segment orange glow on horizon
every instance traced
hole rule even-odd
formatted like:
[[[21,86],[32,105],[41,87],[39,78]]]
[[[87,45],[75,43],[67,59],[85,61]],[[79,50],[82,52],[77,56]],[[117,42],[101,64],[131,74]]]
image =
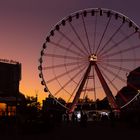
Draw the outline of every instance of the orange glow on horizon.
[[[29,86],[20,85],[20,87],[19,91],[23,94],[26,96],[24,97],[31,96],[36,97],[36,94],[38,96],[38,100],[42,105],[42,100],[43,100],[48,96],[46,92],[45,94],[41,88],[39,90],[38,86],[33,86],[37,88],[33,88]]]

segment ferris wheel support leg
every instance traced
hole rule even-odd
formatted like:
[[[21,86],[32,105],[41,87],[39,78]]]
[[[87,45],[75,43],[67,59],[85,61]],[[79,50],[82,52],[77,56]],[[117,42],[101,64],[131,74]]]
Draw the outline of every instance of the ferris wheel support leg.
[[[91,69],[91,63],[90,63],[87,69],[83,78],[79,87],[73,100],[72,104],[70,108],[70,112],[73,112],[75,108],[79,98],[80,98],[80,96],[86,81]]]
[[[106,82],[100,71],[100,70],[97,65],[96,63],[92,64],[94,65],[96,73],[97,73],[99,79],[104,90],[110,105],[112,110],[115,110],[113,111],[118,110],[119,111],[120,110],[115,100],[114,96],[113,96],[111,91]]]

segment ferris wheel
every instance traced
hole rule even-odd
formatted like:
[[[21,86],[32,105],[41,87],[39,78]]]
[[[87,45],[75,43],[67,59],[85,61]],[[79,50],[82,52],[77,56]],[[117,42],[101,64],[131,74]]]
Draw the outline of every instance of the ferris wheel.
[[[38,68],[40,72],[39,76],[41,79],[41,83],[44,87],[44,91],[50,93],[54,99],[61,97],[68,103],[71,102],[71,106],[67,109],[73,110],[79,99],[83,98],[83,99],[87,96],[94,101],[98,99],[104,99],[106,96],[110,105],[112,109],[121,108],[127,105],[134,100],[137,95],[133,96],[129,100],[122,94],[121,96],[123,103],[119,104],[116,100],[116,96],[119,92],[122,87],[126,86],[127,82],[127,75],[136,68],[140,66],[140,39],[139,37],[140,33],[139,27],[130,19],[126,16],[118,12],[109,9],[97,8],[91,8],[78,11],[69,15],[61,20],[55,25],[53,26],[51,30],[48,34],[44,43],[41,51],[39,60],[40,64]],[[135,88],[132,84],[131,87]]]

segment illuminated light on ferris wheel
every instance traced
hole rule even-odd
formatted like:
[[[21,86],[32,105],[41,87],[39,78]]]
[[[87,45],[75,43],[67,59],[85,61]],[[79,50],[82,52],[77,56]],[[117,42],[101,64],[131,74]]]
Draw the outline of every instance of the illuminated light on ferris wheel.
[[[126,16],[118,12],[109,9],[97,8],[90,8],[75,12],[64,18],[54,25],[51,30],[48,34],[44,43],[41,51],[39,60],[40,64],[38,68],[40,72],[39,76],[41,79],[41,83],[44,87],[44,91],[50,93],[54,99],[61,97],[66,100],[67,103],[71,102],[73,104],[68,108],[57,101],[60,104],[70,110],[73,111],[79,99],[80,98],[84,98],[87,96],[93,100],[102,99],[107,97],[109,103],[112,109],[118,109],[122,108],[127,105],[135,99],[136,95],[132,97],[128,100],[123,94],[120,96],[124,102],[120,104],[116,101],[116,96],[121,88],[125,86],[127,81],[126,73],[129,73],[140,65],[140,59],[139,55],[140,51],[140,39],[139,37],[140,33],[139,27],[130,19]]]

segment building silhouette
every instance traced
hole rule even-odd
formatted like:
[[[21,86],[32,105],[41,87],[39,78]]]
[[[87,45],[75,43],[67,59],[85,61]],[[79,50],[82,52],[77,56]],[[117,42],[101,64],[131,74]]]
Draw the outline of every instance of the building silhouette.
[[[6,107],[6,109],[1,109],[2,112],[0,114],[6,116],[14,116],[16,112],[16,107],[18,102],[25,98],[24,95],[19,92],[19,86],[21,78],[21,63],[10,60],[2,59],[0,59],[0,103],[5,105]]]
[[[117,94],[116,97],[117,103],[121,106],[126,102],[128,102],[134,97],[137,95],[140,88],[140,67],[139,67],[135,69],[128,74],[127,79],[127,83],[126,83],[127,85],[121,89],[120,90]]]
[[[139,90],[140,88],[140,67],[137,68],[130,72],[128,76],[127,77],[127,86],[131,87],[132,85],[132,88],[135,87],[135,89]]]

